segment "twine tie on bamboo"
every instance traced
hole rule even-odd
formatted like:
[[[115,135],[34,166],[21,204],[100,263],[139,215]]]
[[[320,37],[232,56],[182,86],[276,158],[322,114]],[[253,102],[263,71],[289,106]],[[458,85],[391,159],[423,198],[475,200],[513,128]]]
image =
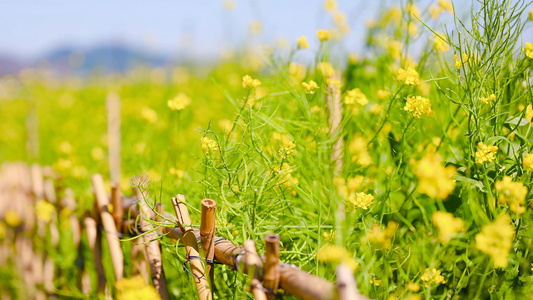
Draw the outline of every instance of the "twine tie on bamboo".
[[[189,256],[187,253],[186,255],[186,259],[183,263],[182,266],[183,270],[190,274],[192,276],[197,279],[200,279],[205,277],[205,273],[200,276],[198,276],[192,273],[191,270],[188,269],[187,265],[191,260],[195,259],[200,260],[202,264],[204,267],[205,269],[205,265],[200,256]]]

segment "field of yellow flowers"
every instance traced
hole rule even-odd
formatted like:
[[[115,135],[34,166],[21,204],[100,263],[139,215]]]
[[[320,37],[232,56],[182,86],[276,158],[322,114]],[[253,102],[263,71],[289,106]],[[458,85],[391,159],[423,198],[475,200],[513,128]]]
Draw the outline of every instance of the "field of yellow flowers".
[[[352,267],[360,293],[376,299],[530,299],[533,294],[532,211],[533,137],[532,132],[533,104],[533,36],[524,34],[533,28],[533,11],[530,2],[503,0],[474,1],[470,15],[459,17],[450,1],[439,0],[424,8],[410,1],[384,9],[379,19],[369,21],[364,54],[345,53],[336,46],[350,30],[343,15],[330,0],[324,5],[335,26],[296,40],[288,51],[269,46],[259,53],[243,49],[234,57],[209,66],[178,66],[170,69],[138,67],[126,74],[57,79],[40,70],[25,70],[15,77],[3,78],[0,105],[0,160],[35,162],[52,167],[74,191],[79,219],[94,207],[90,176],[95,173],[108,174],[106,98],[111,91],[121,97],[121,132],[122,192],[128,196],[132,177],[144,174],[150,179],[149,201],[172,207],[169,199],[178,193],[186,195],[191,207],[198,207],[202,198],[217,200],[217,234],[239,245],[250,238],[260,242],[267,233],[275,232],[281,236],[281,260],[334,282],[336,265],[342,262]],[[61,233],[61,246],[50,253],[62,275],[53,281],[59,296],[85,298],[76,281],[77,260],[93,266],[84,239],[77,250],[67,240],[68,228]],[[162,236],[163,261],[171,297],[185,299],[197,297],[191,277],[180,267],[186,256],[183,249]],[[250,299],[245,275],[231,272],[227,267],[215,267],[215,299]],[[18,299],[24,292],[11,260],[0,267],[0,293]],[[0,221],[0,241],[21,221],[11,212],[5,212]],[[303,64],[292,59],[300,51],[314,56],[313,63]],[[138,284],[123,282],[114,286],[119,291],[129,289],[131,299]],[[199,211],[191,209],[192,220],[199,220]],[[310,48],[310,40],[319,40],[319,48]],[[48,214],[61,218],[61,211],[52,210]],[[126,252],[132,241],[122,241]],[[265,246],[257,241],[258,251]]]

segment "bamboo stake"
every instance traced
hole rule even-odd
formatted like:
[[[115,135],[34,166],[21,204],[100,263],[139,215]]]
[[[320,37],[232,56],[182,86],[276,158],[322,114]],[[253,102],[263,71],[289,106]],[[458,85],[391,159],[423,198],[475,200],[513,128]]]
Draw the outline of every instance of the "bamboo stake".
[[[121,108],[119,95],[115,92],[112,92],[107,95],[106,103],[108,138],[109,162],[111,182],[119,183],[121,178],[121,163],[120,159],[121,137],[120,127],[121,123]]]
[[[203,199],[201,202],[202,206],[201,217],[201,221],[200,232],[202,247],[206,261],[207,261],[206,272],[210,280],[211,290],[214,286],[214,276],[213,263],[215,252],[214,242],[215,232],[215,223],[216,201],[209,199]]]
[[[264,278],[264,284],[265,288],[270,290],[274,293],[270,293],[267,295],[267,299],[272,300],[276,299],[276,293],[278,289],[280,280],[279,273],[279,236],[275,234],[267,234],[265,238],[265,253]]]
[[[112,215],[116,225],[116,226],[119,232],[122,228],[123,210],[123,199],[122,195],[120,191],[120,185],[116,182],[111,184],[111,204],[113,208]]]
[[[252,294],[254,295],[254,299],[259,300],[265,300],[268,298],[263,290],[261,283],[259,279],[259,275],[258,270],[260,265],[262,264],[260,260],[256,250],[255,243],[253,240],[247,240],[243,245],[246,252],[245,257],[245,263],[248,267],[249,274],[252,274],[251,285]]]
[[[185,245],[186,252],[188,256],[191,272],[194,276],[194,280],[199,296],[200,300],[204,300],[206,299],[211,300],[212,296],[204,271],[203,265],[199,259],[198,246],[195,234],[191,225],[192,224],[185,202],[184,204],[185,197],[182,195],[177,195],[172,201],[176,215],[178,224],[183,233],[180,241]]]
[[[93,253],[94,260],[98,276],[98,291],[104,292],[105,288],[105,283],[106,281],[101,260],[101,240],[99,232],[97,228],[97,222],[93,219],[89,217],[84,218],[84,223],[88,240],[89,247]]]
[[[162,264],[162,259],[159,241],[155,233],[151,231],[142,237],[145,243],[145,249],[148,262],[149,263],[152,276],[151,276],[154,288],[158,291],[162,299],[163,300],[171,299],[168,292],[166,280]],[[141,210],[140,209],[141,216],[140,220],[141,226],[141,230],[145,231],[145,232],[153,230],[153,226],[147,222],[147,215],[150,210],[144,198],[140,200]]]
[[[356,282],[351,269],[343,264],[339,264],[337,268],[336,267],[337,283],[336,287],[338,298],[340,300],[366,300],[369,299],[365,296],[360,294],[357,288]]]
[[[112,216],[108,211],[107,207],[109,204],[109,200],[105,192],[103,179],[100,174],[94,174],[92,177],[92,182],[102,223],[105,231],[109,248],[111,255],[115,276],[115,280],[119,280],[122,279],[123,273],[123,255],[118,237],[118,233]]]

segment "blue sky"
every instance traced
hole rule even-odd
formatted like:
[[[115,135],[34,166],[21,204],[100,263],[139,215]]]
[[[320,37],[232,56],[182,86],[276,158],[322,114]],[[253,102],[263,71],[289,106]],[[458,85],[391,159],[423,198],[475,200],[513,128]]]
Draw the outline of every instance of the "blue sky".
[[[223,8],[224,0],[172,1],[167,0],[145,1],[127,1],[123,0],[107,1],[100,0],[82,1],[61,1],[57,0],[37,1],[18,0],[14,1],[0,0],[0,53],[8,53],[24,58],[34,58],[59,46],[75,46],[88,47],[103,43],[117,43],[146,47],[150,50],[169,54],[177,53],[181,41],[185,41],[198,54],[217,54],[221,46],[238,46],[250,40],[249,25],[252,20],[260,20],[263,24],[262,42],[271,42],[279,38],[286,38],[292,41],[303,34],[313,38],[317,29],[327,26],[331,21],[323,11],[323,0],[235,0],[236,6],[231,12]],[[375,14],[380,1],[341,1],[338,7],[349,17],[349,22],[353,29],[347,44],[355,47],[363,36],[364,21]]]

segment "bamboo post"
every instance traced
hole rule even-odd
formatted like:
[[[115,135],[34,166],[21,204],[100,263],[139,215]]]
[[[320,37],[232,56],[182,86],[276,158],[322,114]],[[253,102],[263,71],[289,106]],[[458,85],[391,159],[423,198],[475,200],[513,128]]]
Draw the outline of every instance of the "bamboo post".
[[[216,201],[209,199],[203,199],[201,202],[202,206],[200,232],[202,247],[207,264],[206,267],[206,273],[210,280],[210,285],[212,290],[214,287],[214,277],[213,262],[215,253],[214,249],[215,225]]]
[[[243,245],[246,252],[245,257],[245,263],[248,267],[248,273],[252,276],[251,283],[251,289],[253,296],[254,294],[254,299],[259,300],[265,300],[268,298],[263,290],[259,277],[258,268],[261,264],[261,260],[260,260],[256,250],[255,243],[253,240],[247,240]]]
[[[162,299],[163,300],[167,300],[171,298],[168,292],[166,280],[162,264],[162,259],[159,241],[156,235],[153,231],[153,226],[147,222],[147,215],[150,210],[144,198],[140,200],[140,216],[141,230],[145,232],[150,232],[142,236],[145,243],[145,249],[148,262],[149,263],[152,276],[151,276],[154,288],[158,291]]]
[[[339,264],[336,269],[337,281],[336,289],[339,300],[364,300],[369,299],[365,296],[360,294],[357,288],[356,282],[352,270],[344,264]]]
[[[92,177],[92,182],[102,223],[105,231],[114,269],[115,277],[117,281],[121,279],[123,275],[123,255],[118,237],[118,233],[112,215],[108,211],[107,207],[109,204],[109,200],[105,192],[103,179],[100,174],[94,174]]]
[[[101,241],[99,232],[97,228],[97,222],[93,219],[89,217],[84,218],[84,223],[89,247],[93,253],[94,260],[97,272],[98,278],[98,291],[103,292],[105,289],[105,283],[106,281],[101,260]]]
[[[120,159],[121,139],[120,124],[121,126],[121,108],[119,95],[115,92],[112,92],[107,95],[106,100],[107,126],[109,158],[109,165],[111,182],[118,183],[120,182],[121,174],[121,163]]]
[[[182,231],[183,235],[180,240],[185,246],[186,251],[191,269],[199,296],[200,300],[211,300],[212,296],[204,271],[203,264],[201,263],[196,236],[191,225],[192,224],[185,202],[184,204],[185,198],[183,195],[178,195],[171,200],[176,214],[178,224]]]
[[[120,190],[120,186],[118,183],[114,182],[111,185],[111,204],[113,208],[112,213],[112,215],[118,231],[121,231],[122,227],[123,211],[123,198]]]
[[[273,291],[267,295],[267,299],[272,300],[276,299],[276,293],[278,289],[280,280],[279,265],[279,236],[275,234],[267,234],[265,238],[265,252],[264,277],[264,284],[265,288]]]

